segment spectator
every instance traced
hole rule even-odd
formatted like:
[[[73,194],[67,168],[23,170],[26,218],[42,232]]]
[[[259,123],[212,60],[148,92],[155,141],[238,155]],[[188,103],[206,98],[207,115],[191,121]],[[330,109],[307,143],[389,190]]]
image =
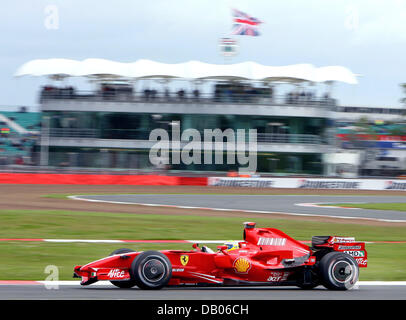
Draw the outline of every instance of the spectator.
[[[199,97],[200,93],[198,89],[194,89],[196,90],[193,90],[193,95],[195,100],[199,100]]]
[[[155,100],[157,93],[158,92],[154,89],[150,91],[152,101],[153,100]]]
[[[270,102],[273,102],[273,87],[269,87],[269,96]]]
[[[170,92],[168,88],[166,87],[164,92],[165,100],[168,100],[166,101],[170,100]]]
[[[149,102],[150,96],[151,91],[149,89],[145,89],[144,92],[144,98],[147,102],[148,100]]]
[[[179,100],[183,100],[185,96],[185,91],[182,89],[180,89],[177,93]]]

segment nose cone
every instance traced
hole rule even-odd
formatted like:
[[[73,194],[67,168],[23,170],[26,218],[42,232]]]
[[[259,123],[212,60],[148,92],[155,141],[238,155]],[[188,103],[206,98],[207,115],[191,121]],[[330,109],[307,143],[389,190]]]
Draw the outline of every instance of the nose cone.
[[[91,269],[87,266],[80,266],[79,269],[79,271],[81,271],[85,272],[90,270]]]

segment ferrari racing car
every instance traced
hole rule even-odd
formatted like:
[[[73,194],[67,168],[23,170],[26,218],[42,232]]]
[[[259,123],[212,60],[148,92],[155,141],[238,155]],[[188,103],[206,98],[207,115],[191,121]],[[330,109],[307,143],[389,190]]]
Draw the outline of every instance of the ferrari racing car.
[[[367,267],[367,254],[364,242],[356,242],[354,238],[333,236],[314,236],[310,246],[296,240],[279,230],[272,228],[257,228],[254,222],[244,222],[243,241],[234,242],[219,246],[217,253],[205,246],[195,243],[191,251],[177,250],[147,251],[139,252],[128,249],[118,249],[105,258],[74,268],[74,277],[81,277],[81,285],[88,285],[101,280],[107,280],[119,288],[129,288],[136,286],[142,289],[158,289],[168,286],[191,285],[220,286],[243,286],[247,285],[256,286],[262,285],[269,286],[297,286],[304,289],[311,289],[320,285],[333,290],[349,290],[358,282],[359,268]]]

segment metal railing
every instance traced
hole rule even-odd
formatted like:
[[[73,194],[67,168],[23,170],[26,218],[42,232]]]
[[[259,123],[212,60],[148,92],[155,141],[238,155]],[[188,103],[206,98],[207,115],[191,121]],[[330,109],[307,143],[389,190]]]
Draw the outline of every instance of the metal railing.
[[[305,106],[320,107],[334,107],[336,103],[335,99],[303,95],[272,95],[261,93],[223,93],[219,94],[211,93],[205,93],[193,94],[193,92],[185,92],[183,95],[178,92],[167,93],[159,92],[152,93],[125,91],[119,92],[75,91],[71,91],[64,89],[60,89],[55,91],[42,91],[40,97],[41,102],[48,100],[58,100],[62,99],[86,101],[126,102],[149,103],[167,103],[188,104],[192,103],[205,104],[232,104],[265,105]]]
[[[50,137],[62,137],[83,138],[96,138],[98,130],[97,129],[77,128],[51,128],[49,129],[44,129],[43,134],[47,135],[48,133]]]
[[[321,137],[317,135],[307,134],[279,134],[271,133],[273,134],[266,133],[264,134],[257,134],[257,142],[262,143],[277,143],[284,144],[288,143],[303,144],[313,144],[317,145],[322,144],[327,144]]]
[[[107,139],[141,140],[145,141],[149,139],[149,135],[151,131],[142,131],[135,129],[107,129],[103,130],[80,128],[51,128],[49,131],[49,137],[74,138]],[[306,134],[291,134],[269,133],[257,133],[257,142],[270,144],[274,143],[283,144],[289,144],[293,143],[300,144],[313,144],[317,145],[322,144],[328,144],[320,135]],[[246,141],[248,141],[249,137],[247,132]],[[204,132],[201,132],[201,137],[204,137]],[[47,136],[46,129],[43,133]]]

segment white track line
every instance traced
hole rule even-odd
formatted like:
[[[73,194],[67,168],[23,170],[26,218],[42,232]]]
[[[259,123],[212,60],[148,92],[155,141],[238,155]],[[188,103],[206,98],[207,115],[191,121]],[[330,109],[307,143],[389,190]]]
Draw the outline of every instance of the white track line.
[[[362,286],[404,286],[406,285],[406,281],[360,281],[356,284],[358,284]]]
[[[79,239],[45,239],[42,241],[46,242],[65,243],[73,243],[77,242],[88,243],[122,243],[126,241],[118,240],[97,240]]]
[[[248,213],[271,214],[276,214],[298,216],[321,217],[326,218],[330,218],[358,220],[378,221],[382,222],[401,223],[406,223],[406,220],[381,219],[377,218],[357,217],[343,216],[329,215],[311,214],[303,213],[281,212],[277,211],[247,210],[236,209],[218,208],[212,208],[204,207],[188,206],[168,205],[160,204],[142,203],[119,201],[103,200],[80,198],[84,196],[78,195],[68,196],[68,198],[75,200],[87,201],[91,202],[110,203],[117,204],[136,205],[145,206],[164,207],[171,208],[194,209],[204,210],[221,211],[228,211],[233,212],[235,211]]]
[[[325,208],[329,208],[346,209],[355,210],[359,210],[360,208],[351,207],[333,206],[329,206],[331,205],[325,206],[328,204],[333,203],[337,203],[335,202],[325,202],[321,203],[298,203],[294,204],[297,206],[308,207]],[[354,203],[354,204],[356,203],[352,202],[350,203]]]

